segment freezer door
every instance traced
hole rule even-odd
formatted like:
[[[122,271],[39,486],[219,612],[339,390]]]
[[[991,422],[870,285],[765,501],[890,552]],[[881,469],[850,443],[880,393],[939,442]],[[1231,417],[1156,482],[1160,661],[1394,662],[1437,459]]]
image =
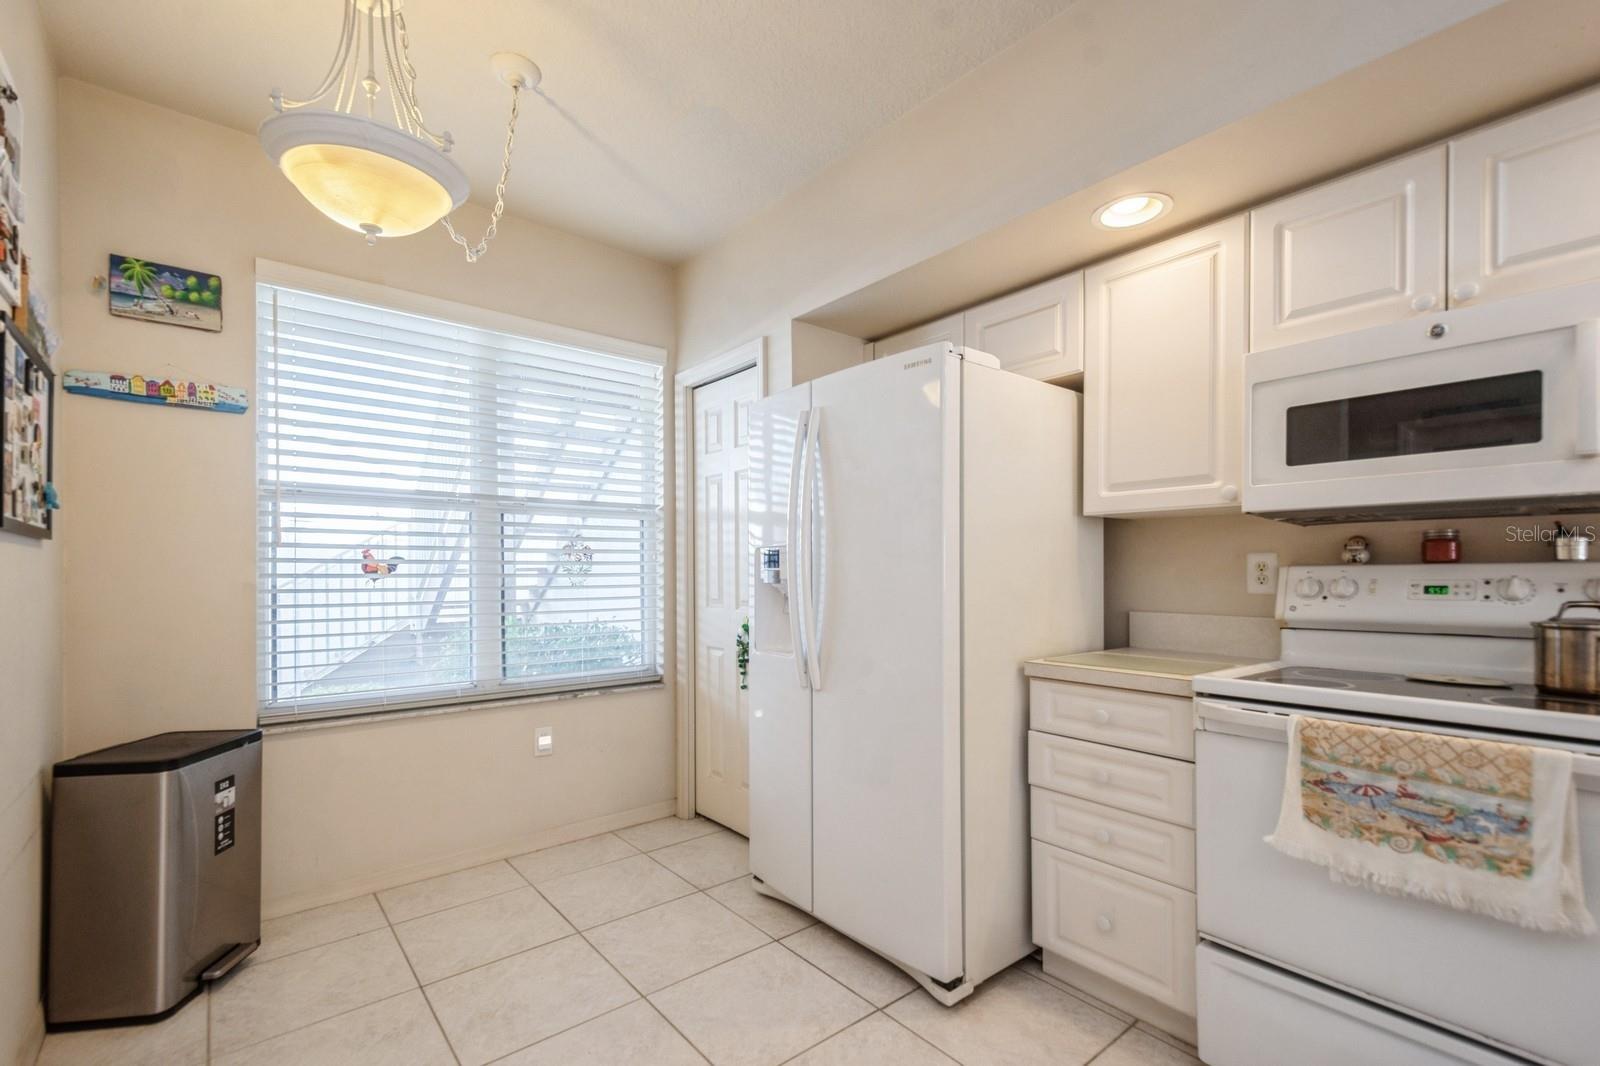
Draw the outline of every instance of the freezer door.
[[[813,526],[814,600],[808,631],[812,684],[814,914],[876,951],[944,982],[963,975],[961,907],[959,637],[959,465],[960,361],[946,344],[914,350],[812,381],[808,503]]]
[[[752,408],[750,437],[749,532],[757,561],[775,549],[779,583],[755,581],[749,671],[750,858],[752,872],[771,889],[806,910],[812,906],[812,829],[811,696],[804,674],[804,651],[799,626],[799,583],[804,568],[797,568],[799,528],[791,518],[791,503],[798,491],[799,462],[811,387],[802,385],[757,402]]]

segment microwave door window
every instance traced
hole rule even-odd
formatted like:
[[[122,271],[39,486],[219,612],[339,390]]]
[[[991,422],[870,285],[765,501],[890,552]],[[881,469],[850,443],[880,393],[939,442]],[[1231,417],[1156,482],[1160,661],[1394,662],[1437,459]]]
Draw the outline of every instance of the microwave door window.
[[[1290,407],[1286,412],[1286,463],[1290,467],[1536,443],[1541,439],[1543,420],[1542,371],[1515,373]]]

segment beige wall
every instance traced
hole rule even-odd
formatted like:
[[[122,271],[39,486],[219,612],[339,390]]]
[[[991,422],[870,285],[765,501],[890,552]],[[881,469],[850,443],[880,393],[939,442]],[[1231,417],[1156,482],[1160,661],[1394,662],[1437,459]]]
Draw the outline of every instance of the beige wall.
[[[61,541],[40,542],[0,533],[0,1063],[31,1062],[42,1030],[39,987],[43,872],[43,822],[50,767],[60,751]],[[56,78],[35,0],[0,0],[0,48],[16,81],[24,110],[23,183],[27,199],[22,247],[31,260],[30,285],[57,294],[58,213],[57,209]],[[57,366],[72,356],[70,344],[57,357]]]
[[[1276,598],[1245,591],[1245,555],[1259,550],[1278,553],[1280,566],[1338,563],[1345,539],[1363,534],[1373,547],[1375,563],[1418,563],[1422,532],[1446,526],[1460,530],[1464,562],[1550,561],[1553,557],[1549,543],[1520,538],[1507,531],[1531,532],[1550,529],[1557,519],[1540,517],[1481,518],[1300,527],[1253,516],[1233,515],[1106,521],[1106,639],[1108,648],[1127,643],[1127,611],[1145,610],[1272,617]],[[1600,515],[1561,515],[1563,524],[1600,528]]]
[[[672,271],[664,265],[509,216],[487,258],[470,266],[439,229],[372,248],[316,213],[270,166],[253,137],[71,80],[61,81],[62,310],[73,368],[151,372],[254,386],[253,263],[260,257],[668,348],[674,323]],[[61,522],[65,555],[64,749],[73,754],[164,729],[251,726],[256,713],[254,419],[69,397],[61,403],[58,455],[66,502]],[[269,912],[400,881],[476,856],[490,856],[543,841],[555,827],[660,805],[674,796],[670,689],[643,691],[270,736],[266,748],[265,898]],[[114,251],[204,269],[223,278],[225,330],[217,334],[112,318],[91,283]],[[537,725],[555,726],[556,755],[533,760],[533,732]],[[486,213],[472,206],[462,212],[465,231],[477,235]]]
[[[679,361],[688,366],[763,334],[769,335],[775,366],[782,369],[788,321],[1195,138],[1211,132],[1488,8],[1499,0],[1415,0],[1399,6],[1383,0],[1216,0],[1203,4],[1174,4],[1167,0],[1083,0],[885,128],[856,151],[680,268]],[[1063,267],[1076,258],[1064,247],[1056,261]],[[807,377],[797,359],[792,380]]]

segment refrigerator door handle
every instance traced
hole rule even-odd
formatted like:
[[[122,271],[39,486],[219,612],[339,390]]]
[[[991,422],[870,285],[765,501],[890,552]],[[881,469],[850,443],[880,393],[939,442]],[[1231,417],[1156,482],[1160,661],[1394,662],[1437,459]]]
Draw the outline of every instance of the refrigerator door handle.
[[[805,554],[802,548],[800,510],[804,497],[800,482],[801,472],[805,466],[805,449],[807,442],[807,412],[802,412],[797,416],[790,468],[786,538],[789,557],[788,595],[786,603],[797,682],[800,688],[805,689],[809,684],[806,669],[805,636],[800,603],[808,580],[803,563]]]
[[[821,408],[813,408],[809,415],[807,430],[807,444],[802,481],[802,521],[807,528],[805,590],[802,605],[808,676],[813,690],[822,690],[821,639],[821,605],[825,598],[823,587],[816,589],[816,602],[813,602],[813,574],[819,574],[825,587],[827,575],[825,559],[819,558],[816,530],[818,511],[816,504],[821,453],[820,427]],[[827,551],[823,526],[823,552]]]

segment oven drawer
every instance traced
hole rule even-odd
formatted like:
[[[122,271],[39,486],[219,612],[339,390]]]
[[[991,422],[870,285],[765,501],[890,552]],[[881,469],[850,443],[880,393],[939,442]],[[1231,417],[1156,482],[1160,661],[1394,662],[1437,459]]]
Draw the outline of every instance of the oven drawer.
[[[1184,826],[1194,825],[1194,765],[1188,762],[1029,731],[1029,784]]]
[[[1194,889],[1195,831],[1186,828],[1034,786],[1031,790],[1031,837],[1185,889]]]
[[[1205,936],[1390,1004],[1466,1035],[1483,1038],[1543,1062],[1570,1064],[1594,1062],[1600,1039],[1600,1017],[1594,1010],[1595,989],[1600,988],[1600,937],[1570,937],[1542,933],[1424,901],[1397,898],[1331,881],[1325,869],[1283,855],[1262,841],[1275,828],[1284,784],[1287,750],[1280,715],[1235,711],[1221,704],[1227,721],[1208,716],[1208,703],[1199,704],[1203,730],[1197,737],[1197,885],[1200,929]],[[1589,912],[1600,915],[1600,793],[1581,776],[1577,796],[1583,878]]]
[[[1522,1061],[1367,1002],[1207,942],[1196,951],[1199,1051],[1204,1061],[1213,1066],[1347,1066],[1358,1063],[1418,1066],[1514,1066]]]
[[[1192,760],[1194,749],[1192,700],[1105,687],[1035,679],[1030,682],[1030,726],[1041,732],[1077,738],[1150,753]]]
[[[1189,1015],[1194,1013],[1194,957],[1196,930],[1194,894],[1037,841],[1032,842],[1034,939],[1037,945]]]

